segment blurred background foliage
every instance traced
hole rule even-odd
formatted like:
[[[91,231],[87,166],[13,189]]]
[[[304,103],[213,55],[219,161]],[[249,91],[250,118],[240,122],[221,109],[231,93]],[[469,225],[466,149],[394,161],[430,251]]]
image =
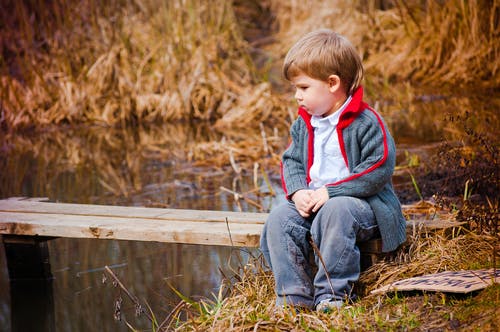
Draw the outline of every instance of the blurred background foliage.
[[[304,33],[320,27],[331,28],[347,36],[355,44],[362,56],[367,70],[365,85],[373,102],[401,104],[423,98],[432,99],[436,95],[459,96],[490,95],[499,89],[499,2],[480,0],[465,1],[383,0],[373,1],[315,0],[304,2],[276,0],[255,1],[159,0],[64,1],[8,0],[0,3],[0,49],[1,127],[9,131],[54,124],[81,123],[114,126],[143,123],[202,120],[212,122],[218,129],[258,127],[261,122],[279,124],[287,121],[291,99],[279,75],[279,68],[288,48]]]

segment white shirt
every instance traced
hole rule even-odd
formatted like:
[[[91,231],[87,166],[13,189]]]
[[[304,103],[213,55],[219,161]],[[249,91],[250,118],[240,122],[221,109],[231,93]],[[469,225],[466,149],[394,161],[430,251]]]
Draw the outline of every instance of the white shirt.
[[[351,100],[351,96],[349,96],[342,106],[334,113],[326,117],[314,116],[311,117],[311,124],[314,129],[314,160],[309,174],[311,179],[309,186],[312,189],[317,189],[327,184],[335,182],[347,177],[349,175],[349,171],[342,155],[336,130],[340,115]]]

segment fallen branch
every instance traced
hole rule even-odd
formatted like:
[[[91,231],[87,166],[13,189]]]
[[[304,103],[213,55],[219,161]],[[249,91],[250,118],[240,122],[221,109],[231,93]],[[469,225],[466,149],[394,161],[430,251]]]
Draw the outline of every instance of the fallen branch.
[[[143,307],[138,298],[127,289],[114,273],[108,266],[105,266],[105,272],[113,279],[114,283],[120,287],[134,304],[135,304],[136,310],[136,314],[140,315],[138,314],[144,313],[151,323],[155,324],[156,320],[154,319],[150,313],[143,309]]]
[[[235,201],[239,201],[237,200],[241,199],[245,200],[248,203],[256,207],[261,211],[264,211],[264,209],[262,205],[249,198],[242,194],[241,194],[229,189],[222,186],[221,185],[220,189],[229,193],[233,194]]]

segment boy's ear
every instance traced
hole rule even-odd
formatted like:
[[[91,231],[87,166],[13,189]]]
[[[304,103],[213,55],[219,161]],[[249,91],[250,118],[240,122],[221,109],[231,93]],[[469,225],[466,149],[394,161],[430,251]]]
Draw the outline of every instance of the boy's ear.
[[[337,75],[330,75],[328,78],[328,80],[329,88],[331,92],[335,92],[339,89],[341,85],[341,81],[339,76]]]

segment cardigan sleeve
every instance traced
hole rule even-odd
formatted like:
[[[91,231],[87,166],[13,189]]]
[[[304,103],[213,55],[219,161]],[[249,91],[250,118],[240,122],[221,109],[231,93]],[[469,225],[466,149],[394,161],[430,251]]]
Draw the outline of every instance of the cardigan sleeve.
[[[307,166],[306,165],[307,161],[304,152],[304,144],[306,144],[306,137],[304,137],[304,129],[300,126],[305,126],[304,122],[299,117],[292,125],[290,129],[291,143],[282,155],[281,170],[282,185],[287,198],[288,200],[296,191],[308,188],[306,170]]]

